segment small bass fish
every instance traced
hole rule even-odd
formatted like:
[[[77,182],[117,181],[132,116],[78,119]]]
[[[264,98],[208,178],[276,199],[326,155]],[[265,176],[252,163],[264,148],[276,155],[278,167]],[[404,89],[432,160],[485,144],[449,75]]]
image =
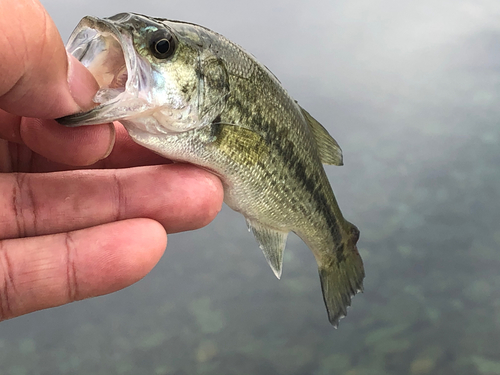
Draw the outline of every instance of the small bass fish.
[[[338,206],[322,164],[342,165],[342,152],[338,144],[318,122],[292,99],[275,76],[251,55],[221,35],[199,25],[129,13],[121,13],[108,18],[84,17],[69,38],[67,49],[89,69],[101,86],[94,99],[97,104],[92,110],[58,119],[59,123],[68,126],[93,125],[117,120],[122,123],[134,141],[169,159],[195,164],[219,176],[224,186],[224,201],[232,209],[243,214],[275,275],[281,278],[283,254],[288,233],[295,232],[312,251],[318,264],[320,280],[329,320],[336,327],[340,318],[345,316],[352,297],[363,288],[364,268],[356,246],[359,236],[357,227],[345,220]]]

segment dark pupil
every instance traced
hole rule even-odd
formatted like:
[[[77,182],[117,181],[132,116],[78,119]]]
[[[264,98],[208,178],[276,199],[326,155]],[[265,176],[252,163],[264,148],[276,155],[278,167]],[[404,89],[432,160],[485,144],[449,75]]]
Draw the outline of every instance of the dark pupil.
[[[155,47],[156,51],[160,54],[164,54],[168,52],[170,48],[170,42],[166,39],[162,39],[157,42],[156,41]]]

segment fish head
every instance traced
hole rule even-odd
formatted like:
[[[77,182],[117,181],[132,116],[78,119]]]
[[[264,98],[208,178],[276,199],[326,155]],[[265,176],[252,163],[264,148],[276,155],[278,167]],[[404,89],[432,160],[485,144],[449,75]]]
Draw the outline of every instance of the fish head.
[[[77,126],[97,124],[118,120],[129,120],[149,133],[179,133],[210,124],[224,108],[229,89],[228,76],[223,63],[212,50],[208,42],[196,25],[154,18],[132,13],[122,13],[103,19],[89,16],[83,18],[72,33],[66,49],[90,70],[100,87],[93,100],[97,104],[91,110],[57,119],[62,124],[68,126]]]

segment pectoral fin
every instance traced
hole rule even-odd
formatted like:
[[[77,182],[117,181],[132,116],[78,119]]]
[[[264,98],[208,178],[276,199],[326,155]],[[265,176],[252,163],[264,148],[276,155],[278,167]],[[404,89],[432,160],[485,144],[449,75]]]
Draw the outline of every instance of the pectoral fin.
[[[269,154],[269,149],[261,135],[249,129],[236,125],[216,122],[211,125],[214,139],[213,145],[218,147],[219,151],[225,154],[237,163],[250,167],[254,165]]]
[[[288,232],[284,232],[275,230],[262,225],[258,222],[247,220],[247,225],[252,232],[259,243],[267,261],[277,278],[280,279],[282,272],[283,253],[286,243]]]
[[[339,166],[343,165],[343,160],[342,151],[340,147],[336,141],[320,123],[316,120],[305,110],[301,107],[302,113],[310,127],[315,139],[318,149],[319,155],[323,164],[337,165]]]

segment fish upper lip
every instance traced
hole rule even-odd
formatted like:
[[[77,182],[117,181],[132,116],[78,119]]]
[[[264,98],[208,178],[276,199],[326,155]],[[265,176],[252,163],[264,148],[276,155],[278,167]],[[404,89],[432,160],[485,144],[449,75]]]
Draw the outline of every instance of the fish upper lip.
[[[77,126],[98,124],[122,119],[130,115],[130,111],[135,109],[143,111],[149,107],[146,98],[141,98],[141,90],[149,85],[149,65],[136,55],[131,32],[108,20],[90,16],[86,16],[82,19],[73,32],[67,44],[67,51],[73,55],[89,69],[99,83],[100,89],[93,98],[97,105],[90,110],[56,119],[62,125],[73,127]]]

